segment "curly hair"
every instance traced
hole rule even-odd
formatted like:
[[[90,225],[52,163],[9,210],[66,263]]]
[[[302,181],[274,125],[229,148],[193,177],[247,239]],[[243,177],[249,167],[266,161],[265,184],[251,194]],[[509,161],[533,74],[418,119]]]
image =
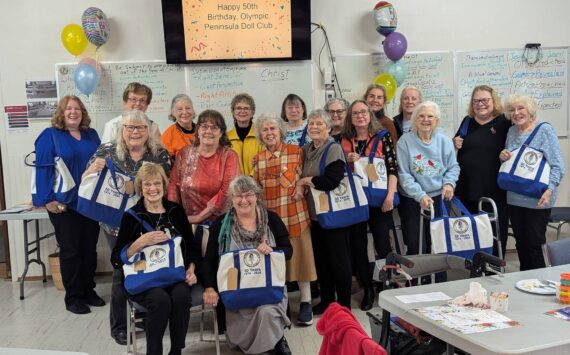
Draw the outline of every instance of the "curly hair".
[[[62,130],[66,130],[65,121],[65,117],[64,113],[68,103],[72,100],[76,102],[80,107],[82,113],[82,117],[81,122],[79,128],[81,130],[88,130],[90,127],[91,120],[85,106],[77,96],[69,95],[63,97],[59,102],[54,115],[51,120],[52,127],[57,128]]]

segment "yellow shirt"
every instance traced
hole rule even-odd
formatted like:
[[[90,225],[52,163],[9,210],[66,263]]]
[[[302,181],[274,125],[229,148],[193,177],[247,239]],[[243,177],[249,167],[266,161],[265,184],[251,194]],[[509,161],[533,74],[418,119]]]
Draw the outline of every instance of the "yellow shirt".
[[[231,143],[233,149],[238,155],[240,169],[242,174],[248,176],[253,176],[253,158],[264,149],[263,147],[254,135],[254,126],[253,123],[244,141],[241,141],[235,128],[234,128],[227,133],[228,138]]]

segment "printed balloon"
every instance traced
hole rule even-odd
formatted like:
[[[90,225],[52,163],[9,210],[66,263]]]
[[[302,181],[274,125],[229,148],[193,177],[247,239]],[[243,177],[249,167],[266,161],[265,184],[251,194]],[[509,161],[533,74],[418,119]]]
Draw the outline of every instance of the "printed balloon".
[[[98,8],[94,7],[89,7],[83,12],[82,19],[82,24],[83,30],[89,41],[93,44],[98,47],[104,44],[108,41],[110,34],[110,29],[108,21],[106,16],[103,11]]]
[[[396,11],[391,3],[383,1],[379,1],[375,6],[373,11],[376,24],[376,31],[385,36],[386,36],[396,30],[397,24],[398,23]]]

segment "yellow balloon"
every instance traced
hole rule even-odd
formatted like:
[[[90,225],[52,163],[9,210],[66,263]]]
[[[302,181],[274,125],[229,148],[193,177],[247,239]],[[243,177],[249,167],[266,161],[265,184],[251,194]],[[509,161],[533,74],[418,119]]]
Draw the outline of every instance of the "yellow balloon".
[[[69,24],[64,27],[61,34],[61,38],[63,45],[72,55],[76,56],[82,53],[86,48],[88,41],[81,26],[77,24]]]
[[[397,82],[395,78],[390,74],[386,73],[382,73],[375,78],[373,82],[380,85],[384,86],[386,90],[386,101],[391,101],[395,94],[397,89]]]

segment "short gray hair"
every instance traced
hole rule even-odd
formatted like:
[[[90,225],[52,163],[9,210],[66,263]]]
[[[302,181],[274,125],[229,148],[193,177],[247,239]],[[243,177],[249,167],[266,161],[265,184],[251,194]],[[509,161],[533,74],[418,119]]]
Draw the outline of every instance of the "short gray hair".
[[[526,107],[529,112],[531,119],[536,119],[536,115],[538,110],[538,105],[535,99],[527,95],[520,93],[516,93],[507,97],[504,104],[506,117],[510,120],[511,119],[509,110],[517,103],[521,103],[526,106]]]
[[[176,121],[176,118],[172,115],[172,111],[177,103],[182,100],[186,100],[190,102],[191,105],[193,110],[194,110],[193,103],[191,99],[188,95],[184,94],[179,94],[175,96],[174,97],[171,103],[169,117],[168,115],[168,119],[172,121]]]
[[[348,110],[350,104],[346,99],[342,98],[331,98],[325,103],[324,108],[325,111],[329,111],[331,105],[335,103],[339,103],[345,110]]]
[[[256,120],[254,127],[256,137],[259,142],[265,145],[261,138],[261,134],[263,125],[267,123],[271,123],[275,124],[278,128],[280,133],[280,139],[282,142],[285,138],[287,133],[287,129],[284,121],[274,113],[262,113]]]
[[[437,119],[437,120],[434,127],[434,132],[435,130],[439,124],[441,116],[441,111],[439,106],[437,103],[428,100],[428,101],[421,102],[421,103],[417,105],[412,114],[411,118],[412,124],[412,128],[414,131],[417,130],[416,123],[417,118],[421,110],[426,109],[424,108],[432,109],[434,112]]]
[[[332,121],[329,114],[324,110],[322,109],[316,109],[312,111],[311,111],[309,115],[308,114],[307,125],[311,119],[316,118],[320,118],[324,121],[326,126],[330,129],[332,126]]]
[[[228,189],[228,196],[232,196],[237,194],[244,193],[251,191],[253,191],[260,202],[261,194],[261,189],[254,179],[250,176],[241,175],[233,179],[230,183]]]

